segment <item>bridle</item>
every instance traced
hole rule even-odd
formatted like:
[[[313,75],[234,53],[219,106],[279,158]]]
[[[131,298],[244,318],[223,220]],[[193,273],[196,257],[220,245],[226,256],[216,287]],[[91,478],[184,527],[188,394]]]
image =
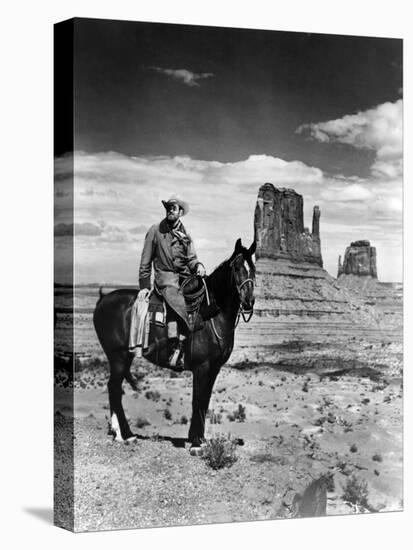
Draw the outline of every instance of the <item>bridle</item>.
[[[254,278],[250,277],[246,279],[239,285],[237,284],[235,276],[235,262],[240,256],[244,256],[240,253],[230,262],[231,272],[231,279],[233,278],[235,283],[239,299],[240,299],[240,305],[237,314],[235,325],[233,331],[238,325],[241,314],[244,322],[248,323],[253,315],[253,309],[249,310],[244,310],[242,305],[241,296],[240,292],[244,285],[248,283],[254,284]],[[224,339],[217,332],[213,318],[210,319],[212,327],[214,333],[218,342]],[[204,278],[202,278],[203,284],[205,289],[207,302],[208,306],[210,305],[210,299],[208,289]]]
[[[235,274],[235,264],[239,257],[243,257],[242,253],[239,253],[230,263],[232,276],[234,280],[240,302],[239,310],[238,310],[236,323],[235,328],[239,322],[240,314],[242,317],[244,322],[247,323],[251,320],[253,313],[253,309],[249,310],[245,310],[242,304],[241,295],[241,290],[246,284],[251,283],[253,290],[254,286],[254,278],[250,277],[246,278],[242,283],[238,285],[236,281]]]

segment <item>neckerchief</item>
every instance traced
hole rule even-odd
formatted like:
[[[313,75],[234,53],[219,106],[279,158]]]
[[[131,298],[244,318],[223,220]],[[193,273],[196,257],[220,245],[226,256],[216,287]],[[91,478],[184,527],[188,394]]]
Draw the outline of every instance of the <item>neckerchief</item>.
[[[180,220],[178,220],[178,223],[173,228],[169,228],[170,233],[181,243],[185,245],[187,245],[190,243],[190,239],[187,233],[185,228]]]

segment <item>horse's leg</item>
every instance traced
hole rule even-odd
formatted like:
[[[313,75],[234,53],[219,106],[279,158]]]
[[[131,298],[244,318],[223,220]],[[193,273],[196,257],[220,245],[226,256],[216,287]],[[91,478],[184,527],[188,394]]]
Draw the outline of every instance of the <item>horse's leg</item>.
[[[192,417],[189,432],[188,438],[191,444],[191,448],[198,448],[204,440],[205,424],[205,419],[209,404],[213,386],[219,370],[207,360],[203,363],[194,368],[193,377]]]
[[[108,384],[109,401],[111,418],[110,420],[112,429],[115,434],[115,439],[118,441],[132,440],[135,436],[131,431],[128,423],[125,414],[122,404],[122,383],[128,372],[134,356],[125,351],[111,353],[109,357],[110,369],[110,376]]]

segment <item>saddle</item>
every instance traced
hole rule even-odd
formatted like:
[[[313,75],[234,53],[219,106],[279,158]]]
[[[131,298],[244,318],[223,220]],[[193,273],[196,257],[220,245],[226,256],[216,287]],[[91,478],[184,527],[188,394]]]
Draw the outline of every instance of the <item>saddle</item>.
[[[150,294],[147,304],[147,309],[141,319],[135,321],[138,309],[133,308],[133,321],[132,326],[140,325],[141,329],[139,341],[137,342],[136,329],[134,333],[131,326],[130,351],[139,349],[139,355],[143,352],[144,355],[149,346],[159,335],[159,330],[166,330],[166,316],[167,312],[165,303],[161,293],[157,290],[155,286]],[[197,275],[192,275],[184,280],[181,285],[181,290],[184,296],[189,321],[190,333],[192,333],[202,329],[205,322],[218,314],[219,309],[215,301],[211,299],[207,292],[203,279]]]
[[[201,329],[206,321],[217,315],[219,311],[217,304],[207,296],[207,290],[202,277],[196,275],[192,275],[182,281],[180,288],[184,297],[190,326],[190,332],[194,332]],[[164,300],[162,296],[157,290],[155,286],[149,300],[148,312],[149,322],[156,326],[161,327],[166,325],[166,310]]]

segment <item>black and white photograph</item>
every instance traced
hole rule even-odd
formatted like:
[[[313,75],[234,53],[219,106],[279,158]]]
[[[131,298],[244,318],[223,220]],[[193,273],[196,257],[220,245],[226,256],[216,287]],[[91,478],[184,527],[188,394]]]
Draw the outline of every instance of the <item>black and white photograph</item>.
[[[54,324],[55,524],[76,532],[379,513],[403,510],[403,43],[402,39],[145,22],[76,18],[55,25],[54,276]]]

